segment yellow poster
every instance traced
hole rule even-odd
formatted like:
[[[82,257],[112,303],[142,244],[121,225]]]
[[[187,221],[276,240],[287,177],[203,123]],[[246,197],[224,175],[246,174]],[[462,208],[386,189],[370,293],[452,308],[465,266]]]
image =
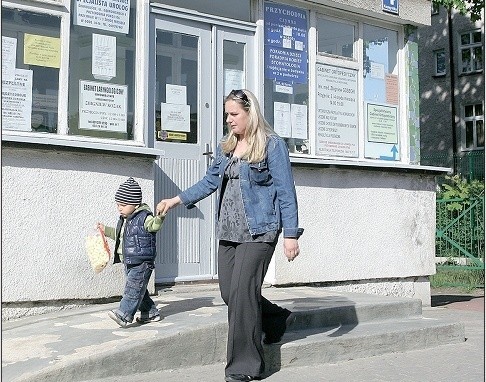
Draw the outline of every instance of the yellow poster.
[[[29,34],[25,33],[24,36],[24,64],[56,68],[60,68],[60,38]]]

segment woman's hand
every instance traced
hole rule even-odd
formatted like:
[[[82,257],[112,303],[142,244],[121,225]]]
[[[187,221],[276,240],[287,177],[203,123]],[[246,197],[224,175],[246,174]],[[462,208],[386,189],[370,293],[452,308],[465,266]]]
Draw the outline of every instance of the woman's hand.
[[[168,211],[170,209],[182,203],[181,199],[177,196],[170,199],[164,199],[160,201],[157,205],[156,210],[157,215],[165,215]]]
[[[294,238],[284,238],[284,253],[288,260],[288,261],[292,261],[299,255],[300,251],[299,247],[298,240]]]

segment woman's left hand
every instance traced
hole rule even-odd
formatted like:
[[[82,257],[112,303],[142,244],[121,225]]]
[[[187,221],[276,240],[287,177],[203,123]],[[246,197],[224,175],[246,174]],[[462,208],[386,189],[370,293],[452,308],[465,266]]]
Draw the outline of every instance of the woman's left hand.
[[[284,253],[288,260],[288,261],[292,261],[298,256],[300,252],[299,247],[298,240],[294,238],[284,238]]]

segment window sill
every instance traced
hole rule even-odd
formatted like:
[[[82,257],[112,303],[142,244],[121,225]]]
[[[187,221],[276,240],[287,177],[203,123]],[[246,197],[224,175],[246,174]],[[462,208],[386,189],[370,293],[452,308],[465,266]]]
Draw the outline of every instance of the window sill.
[[[108,153],[141,156],[146,156],[156,158],[160,156],[160,152],[152,148],[148,148],[139,142],[129,141],[121,141],[105,139],[94,139],[89,137],[75,136],[63,136],[46,133],[21,133],[17,132],[13,133],[9,131],[2,131],[2,144],[7,143],[11,143],[28,146],[34,145],[38,148],[43,148],[47,149],[52,148],[60,149],[70,151],[96,151]]]
[[[431,175],[439,175],[451,173],[453,169],[446,167],[440,167],[406,164],[399,162],[392,162],[380,161],[380,162],[360,160],[340,160],[308,157],[308,158],[293,156],[291,154],[290,158],[292,165],[306,167],[329,168],[335,168],[382,171],[397,172],[409,172],[426,174]]]

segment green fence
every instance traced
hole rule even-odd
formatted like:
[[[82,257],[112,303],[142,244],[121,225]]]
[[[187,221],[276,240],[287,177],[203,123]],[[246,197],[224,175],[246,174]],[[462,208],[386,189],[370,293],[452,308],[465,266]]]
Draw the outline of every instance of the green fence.
[[[420,161],[421,165],[444,167],[452,168],[454,175],[459,175],[463,178],[469,180],[485,180],[485,156],[484,150],[479,150],[477,151],[463,152],[456,154],[444,154],[422,155]]]
[[[438,199],[436,211],[436,258],[437,270],[477,272],[481,272],[484,281],[485,234],[484,221],[484,196],[478,198],[460,199]],[[459,282],[451,285],[463,285]]]

